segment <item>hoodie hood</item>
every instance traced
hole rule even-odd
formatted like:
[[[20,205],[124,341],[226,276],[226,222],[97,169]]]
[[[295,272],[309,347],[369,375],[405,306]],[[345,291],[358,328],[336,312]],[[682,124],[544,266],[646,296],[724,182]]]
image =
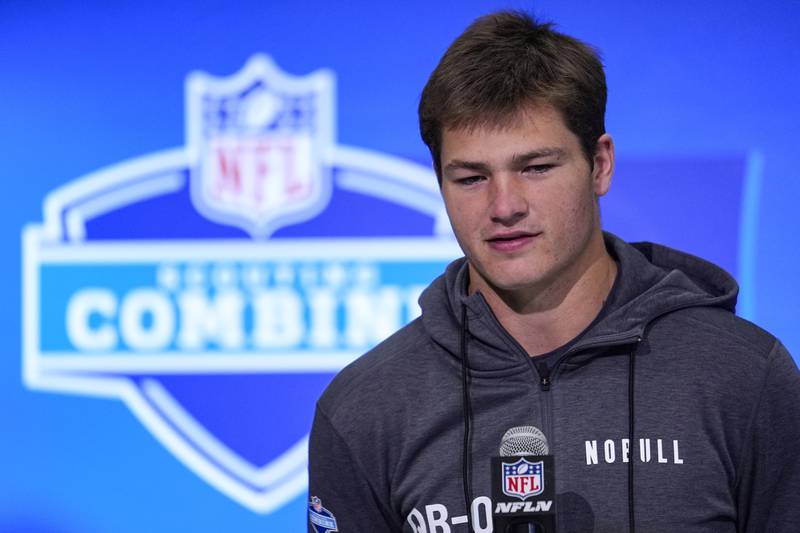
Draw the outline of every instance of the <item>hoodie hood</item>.
[[[629,244],[609,233],[603,233],[608,252],[618,261],[616,304],[609,314],[592,326],[572,348],[573,352],[589,345],[612,344],[641,337],[648,324],[660,316],[687,307],[720,307],[731,312],[735,310],[738,287],[732,276],[716,265],[694,256],[664,246],[646,242]],[[470,337],[470,370],[478,374],[515,372],[519,366],[530,364],[521,348],[500,325],[480,292],[468,294],[468,271],[466,258],[461,258],[450,264],[443,275],[436,279],[420,296],[423,326],[434,341],[456,358],[460,358],[459,333],[461,327],[462,307],[466,307]]]

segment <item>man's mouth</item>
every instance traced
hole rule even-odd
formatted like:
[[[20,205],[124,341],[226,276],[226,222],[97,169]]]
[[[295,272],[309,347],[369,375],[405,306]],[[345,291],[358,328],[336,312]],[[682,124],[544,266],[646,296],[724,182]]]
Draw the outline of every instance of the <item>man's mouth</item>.
[[[508,252],[514,251],[530,243],[541,234],[521,231],[513,231],[515,232],[501,233],[496,234],[485,240],[491,248],[498,251]]]

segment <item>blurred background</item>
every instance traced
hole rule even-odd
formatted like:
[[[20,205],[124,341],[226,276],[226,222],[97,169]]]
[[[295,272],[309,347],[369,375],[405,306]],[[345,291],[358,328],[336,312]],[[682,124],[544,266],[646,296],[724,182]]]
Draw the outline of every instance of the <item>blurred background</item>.
[[[605,227],[628,240],[656,240],[711,259],[733,273],[742,285],[738,312],[781,338],[795,356],[800,353],[799,225],[795,218],[800,181],[796,155],[800,116],[800,2],[492,2],[175,2],[27,1],[1,0],[0,5],[0,172],[7,187],[0,210],[3,253],[0,322],[4,343],[0,369],[0,531],[29,532],[304,531],[307,496],[303,483],[303,447],[315,399],[339,367],[415,314],[410,299],[456,254],[441,219],[429,156],[417,133],[416,107],[423,84],[450,42],[477,16],[501,8],[526,9],[601,50],[610,89],[606,127],[616,140],[618,167],[610,195],[602,201]],[[301,146],[310,138],[321,170],[313,172],[317,203],[266,223],[268,207],[240,217],[240,207],[200,207],[191,190],[205,167],[185,154],[190,135],[211,136],[208,111],[188,126],[187,77],[197,70],[222,79],[235,75],[257,54],[266,54],[280,71],[300,77],[325,68],[328,85],[297,89],[262,70],[262,84],[210,90],[205,100],[241,101],[255,85],[296,103],[297,122],[275,126]],[[237,344],[215,329],[226,321],[205,322],[206,343],[187,357],[186,340],[164,339],[157,351],[147,344],[160,329],[156,303],[126,333],[121,319],[118,343],[99,348],[69,330],[68,313],[84,316],[88,334],[100,332],[108,315],[75,312],[74,296],[92,287],[121,300],[139,287],[159,287],[174,312],[180,290],[197,289],[206,303],[215,302],[226,286],[243,292],[250,272],[261,288],[284,288],[310,302],[301,314],[307,320],[326,304],[313,291],[340,283],[328,328],[288,347]],[[155,182],[147,194],[114,196],[124,186]],[[395,312],[387,322],[370,322],[370,310]],[[248,311],[239,325],[250,332],[260,318]],[[220,119],[216,124],[225,135],[237,128]],[[257,134],[274,141],[275,127]],[[284,335],[291,325],[271,325]]]

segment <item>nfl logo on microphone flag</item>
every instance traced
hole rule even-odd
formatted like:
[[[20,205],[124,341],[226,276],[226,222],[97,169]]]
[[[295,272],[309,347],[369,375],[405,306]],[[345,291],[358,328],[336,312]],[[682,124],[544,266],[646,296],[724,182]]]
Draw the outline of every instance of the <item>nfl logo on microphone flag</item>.
[[[524,500],[531,496],[535,496],[540,494],[544,491],[543,461],[534,462],[528,461],[521,457],[519,460],[513,463],[502,462],[503,471],[502,475],[503,483],[502,485],[504,494]]]

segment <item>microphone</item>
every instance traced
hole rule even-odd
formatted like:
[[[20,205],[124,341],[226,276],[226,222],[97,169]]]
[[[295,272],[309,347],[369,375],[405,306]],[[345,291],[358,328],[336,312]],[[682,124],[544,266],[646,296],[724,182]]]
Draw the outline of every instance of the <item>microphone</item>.
[[[549,452],[546,436],[535,426],[519,426],[510,428],[502,437],[498,457],[492,457],[492,491],[494,532],[499,533],[556,533],[556,522],[554,472],[554,458]]]

